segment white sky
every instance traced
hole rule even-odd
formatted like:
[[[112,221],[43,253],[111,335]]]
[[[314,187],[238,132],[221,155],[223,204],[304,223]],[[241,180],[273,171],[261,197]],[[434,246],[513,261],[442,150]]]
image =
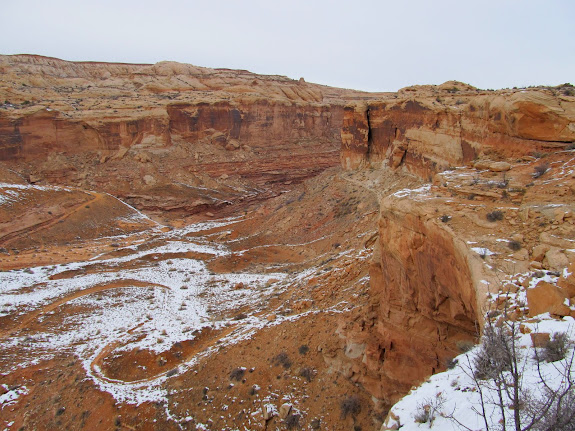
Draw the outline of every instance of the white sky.
[[[481,88],[497,88],[543,84],[554,85],[570,82],[575,84],[575,0],[314,0],[201,0],[0,0],[0,54],[32,53],[72,60],[148,63],[170,60],[202,66],[246,69],[256,73],[286,75],[295,79],[303,77],[309,82],[370,91],[393,91],[411,84],[438,84],[451,79],[460,80]]]

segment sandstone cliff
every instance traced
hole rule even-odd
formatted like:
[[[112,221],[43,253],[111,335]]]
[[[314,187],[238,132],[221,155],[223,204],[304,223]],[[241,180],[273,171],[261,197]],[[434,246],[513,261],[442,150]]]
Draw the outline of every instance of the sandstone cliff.
[[[447,168],[467,164],[482,156],[494,159],[502,159],[561,149],[575,140],[575,107],[572,96],[566,96],[554,89],[511,90],[495,92],[480,91],[455,82],[450,84],[430,88],[426,91],[410,88],[401,90],[394,100],[351,105],[345,108],[342,135],[342,163],[345,168],[352,169],[364,166],[388,166],[392,168],[403,167],[426,179]]]
[[[374,99],[375,95],[326,87],[278,76],[263,76],[244,71],[216,70],[169,62],[152,65],[139,65],[69,62],[45,57],[23,55],[0,57],[0,118],[0,160],[15,168],[35,183],[47,182],[108,191],[143,209],[179,212],[179,216],[209,210],[216,212],[238,202],[269,197],[281,191],[283,183],[298,182],[339,163],[340,131],[344,100]],[[217,190],[218,197],[203,192],[205,188]],[[222,175],[226,181],[224,185],[219,180]]]

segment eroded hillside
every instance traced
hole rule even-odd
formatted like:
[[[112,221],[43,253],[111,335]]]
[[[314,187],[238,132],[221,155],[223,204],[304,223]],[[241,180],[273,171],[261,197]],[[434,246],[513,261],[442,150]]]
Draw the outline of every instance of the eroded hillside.
[[[0,356],[2,425],[10,429],[379,429],[392,404],[458,354],[461,344],[476,340],[482,323],[486,296],[507,285],[534,287],[546,271],[558,280],[573,260],[575,173],[575,98],[565,94],[564,87],[491,92],[452,81],[441,86],[410,87],[393,94],[367,94],[241,71],[206,69],[182,64],[122,65],[67,62],[35,56],[3,56],[0,116]],[[558,317],[574,315],[575,298],[567,291],[551,311]],[[528,315],[534,304],[514,304],[515,316]]]

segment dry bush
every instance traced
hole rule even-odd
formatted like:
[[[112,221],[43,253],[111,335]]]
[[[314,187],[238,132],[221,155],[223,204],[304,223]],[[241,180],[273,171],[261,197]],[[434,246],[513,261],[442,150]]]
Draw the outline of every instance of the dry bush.
[[[568,336],[564,333],[554,333],[552,338],[544,347],[541,356],[542,359],[548,362],[554,362],[562,360],[566,357],[567,352],[568,348]]]
[[[230,374],[230,380],[233,380],[240,381],[243,377],[245,373],[245,368],[239,367],[232,370],[232,372]]]
[[[308,367],[304,368],[300,371],[300,376],[304,378],[309,382],[313,379],[314,375],[315,374],[313,369]]]
[[[504,214],[503,212],[499,210],[497,210],[487,213],[486,217],[488,221],[493,222],[503,220]]]
[[[512,358],[510,357],[511,345],[513,341],[512,336],[505,328],[500,327],[488,326],[485,331],[481,348],[473,360],[473,373],[475,378],[479,380],[485,380],[494,378],[501,373],[511,368]]]
[[[341,415],[342,419],[345,419],[349,414],[353,417],[357,416],[361,411],[361,401],[357,395],[352,395],[343,399],[340,405]]]
[[[292,363],[288,356],[286,352],[281,352],[271,360],[274,365],[280,365],[287,369],[291,367]]]
[[[534,178],[538,178],[540,177],[548,171],[549,167],[549,165],[545,163],[542,163],[542,164],[535,166],[533,176]]]
[[[299,414],[290,414],[286,417],[285,422],[285,424],[288,430],[296,429],[300,429],[301,427],[299,422],[300,422],[301,415]]]

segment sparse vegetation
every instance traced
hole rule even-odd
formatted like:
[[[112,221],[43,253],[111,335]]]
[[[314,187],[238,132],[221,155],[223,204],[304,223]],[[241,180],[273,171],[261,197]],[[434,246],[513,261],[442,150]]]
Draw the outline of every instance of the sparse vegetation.
[[[232,372],[230,374],[230,380],[241,381],[245,374],[245,368],[243,367],[239,367],[232,370]]]
[[[539,358],[548,362],[554,362],[562,360],[566,357],[569,344],[567,335],[564,333],[554,333],[552,339],[548,341],[543,350]]]
[[[491,222],[499,221],[503,220],[504,216],[504,213],[500,210],[496,210],[488,213],[487,212],[486,219]]]
[[[281,352],[276,356],[272,359],[272,363],[277,366],[282,365],[285,369],[289,369],[291,367],[292,363],[289,357],[286,352]]]
[[[306,345],[301,345],[299,348],[299,353],[302,355],[306,355],[308,353],[309,349],[310,348]]]
[[[304,378],[309,382],[313,379],[314,375],[315,374],[313,369],[308,367],[304,368],[300,371],[300,376]]]
[[[473,363],[473,369],[474,377],[479,380],[483,380],[492,379],[502,372],[510,370],[512,359],[508,353],[513,340],[511,334],[505,328],[492,326],[488,326],[485,331],[483,338],[483,342],[480,350],[475,357]]]
[[[451,216],[445,215],[443,215],[440,219],[443,223],[447,223],[451,218]]]
[[[461,340],[456,343],[456,346],[460,353],[465,353],[469,351],[473,348],[475,344],[473,342],[465,340]]]
[[[343,399],[340,405],[341,414],[341,418],[344,419],[350,415],[353,417],[357,416],[361,411],[361,403],[359,397],[356,395],[352,395]]]
[[[310,423],[310,427],[315,430],[320,429],[321,425],[321,419],[317,418],[314,418]]]
[[[521,247],[522,247],[520,242],[515,240],[510,240],[508,243],[508,247],[513,251],[517,251],[521,249]]]
[[[428,423],[430,428],[437,416],[441,415],[443,407],[445,400],[441,394],[437,394],[435,398],[429,398],[425,399],[417,405],[417,408],[415,413],[414,418],[417,423]]]
[[[448,369],[453,369],[457,366],[458,362],[458,360],[454,358],[447,360],[446,367]]]
[[[541,352],[535,349],[535,371],[539,378],[537,382],[526,382],[524,378],[527,359],[520,341],[520,326],[518,322],[507,315],[507,304],[504,302],[502,311],[492,314],[488,313],[480,350],[473,356],[467,356],[467,364],[461,364],[462,370],[472,379],[474,386],[473,390],[479,397],[479,406],[473,410],[483,419],[485,431],[497,430],[536,431],[575,430],[575,389],[572,370],[575,357],[573,351],[567,359],[569,338],[563,333],[556,333]],[[550,362],[564,360],[563,363],[554,367],[558,374],[552,377],[542,370],[541,364],[544,360]],[[418,417],[422,420],[431,420],[431,413],[427,414],[424,403]],[[469,429],[456,419],[452,413],[443,416],[450,418],[462,428]]]
[[[299,422],[300,422],[301,415],[299,414],[290,414],[286,417],[285,422],[285,424],[288,430],[296,429],[300,429],[301,427]]]
[[[545,163],[535,166],[533,175],[532,173],[533,178],[538,178],[545,174],[549,169],[549,165]]]

